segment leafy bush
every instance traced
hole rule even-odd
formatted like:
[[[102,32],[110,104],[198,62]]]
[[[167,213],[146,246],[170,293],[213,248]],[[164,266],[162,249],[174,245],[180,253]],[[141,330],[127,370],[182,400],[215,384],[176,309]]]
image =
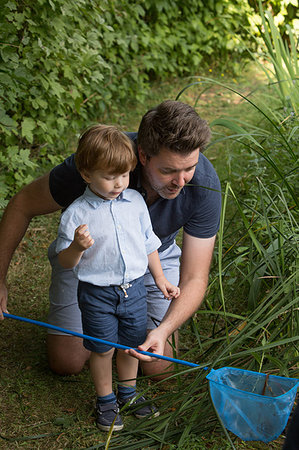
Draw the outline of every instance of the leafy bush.
[[[125,99],[143,100],[149,79],[197,72],[202,65],[212,61],[230,61],[229,55],[240,55],[241,48],[236,36],[243,34],[241,26],[247,25],[247,15],[250,11],[247,3],[240,0],[236,2],[224,1],[202,2],[170,0],[128,2],[121,0],[95,2],[86,0],[71,1],[59,0],[39,0],[35,2],[10,0],[1,7],[0,50],[0,143],[1,147],[0,196],[2,202],[22,185],[62,160],[64,154],[69,153],[70,140],[84,127],[99,119],[107,108]]]

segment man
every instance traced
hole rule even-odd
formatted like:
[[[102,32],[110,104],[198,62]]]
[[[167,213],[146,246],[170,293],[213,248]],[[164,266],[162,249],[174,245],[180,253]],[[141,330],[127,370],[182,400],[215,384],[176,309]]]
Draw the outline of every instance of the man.
[[[282,450],[298,450],[299,448],[299,404],[298,402],[295,408],[289,424],[287,428],[286,440],[285,441]]]
[[[180,327],[197,310],[204,299],[216,235],[219,225],[221,204],[220,183],[214,168],[202,153],[210,138],[210,131],[206,122],[200,118],[193,108],[183,103],[168,100],[147,112],[141,122],[138,133],[128,133],[135,146],[140,161],[132,175],[129,187],[137,190],[143,195],[149,209],[154,231],[162,242],[159,252],[164,274],[173,285],[178,283],[182,294],[170,303],[160,295],[150,275],[146,275],[148,314],[148,337],[139,349],[172,356],[171,346],[167,341],[168,337]],[[5,278],[12,255],[23,236],[32,217],[53,212],[66,207],[85,191],[85,184],[76,168],[73,154],[48,174],[25,186],[9,203],[0,225],[1,251],[0,260],[0,318],[3,318],[1,311],[7,311],[7,290],[5,286]],[[81,318],[77,303],[77,285],[72,271],[62,269],[58,262],[54,242],[49,249],[49,258],[52,265],[52,281],[50,289],[50,305],[49,322],[71,330],[81,332]],[[51,329],[47,338],[49,364],[52,370],[60,374],[80,373],[89,355],[78,337],[55,333]],[[141,355],[131,350],[131,354],[141,359],[144,373],[153,376],[164,372],[169,363]],[[183,226],[182,254],[175,242],[176,235]]]

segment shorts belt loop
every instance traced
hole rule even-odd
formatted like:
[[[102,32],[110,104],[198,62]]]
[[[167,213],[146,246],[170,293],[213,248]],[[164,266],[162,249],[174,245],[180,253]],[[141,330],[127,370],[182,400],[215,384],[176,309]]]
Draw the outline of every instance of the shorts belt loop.
[[[130,288],[131,286],[132,288],[132,284],[128,283],[124,283],[119,286],[124,293],[125,298],[128,298],[128,293],[127,295],[126,289]]]

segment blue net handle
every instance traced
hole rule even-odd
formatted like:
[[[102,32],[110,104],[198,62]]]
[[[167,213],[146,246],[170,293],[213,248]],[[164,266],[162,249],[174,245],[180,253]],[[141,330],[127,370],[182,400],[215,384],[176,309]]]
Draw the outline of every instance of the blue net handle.
[[[3,313],[4,317],[21,321],[58,331],[78,337],[93,341],[99,342],[120,349],[127,350],[132,348],[121,344],[115,343],[86,335],[60,327],[43,322],[19,316],[7,313]],[[200,365],[187,361],[169,357],[162,355],[145,351],[142,351],[136,348],[133,349],[141,354],[149,356],[168,361],[174,363],[180,364],[191,367],[198,368],[200,367],[204,370],[208,370],[208,367],[201,367]]]

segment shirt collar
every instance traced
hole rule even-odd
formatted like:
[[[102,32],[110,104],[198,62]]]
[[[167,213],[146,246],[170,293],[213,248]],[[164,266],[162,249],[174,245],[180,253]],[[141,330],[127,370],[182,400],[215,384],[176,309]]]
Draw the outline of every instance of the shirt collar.
[[[112,200],[106,200],[98,196],[92,192],[88,186],[87,186],[83,195],[83,197],[92,207],[97,208],[102,204],[105,203],[115,201],[131,201],[129,194],[126,190],[121,193],[116,199]]]

